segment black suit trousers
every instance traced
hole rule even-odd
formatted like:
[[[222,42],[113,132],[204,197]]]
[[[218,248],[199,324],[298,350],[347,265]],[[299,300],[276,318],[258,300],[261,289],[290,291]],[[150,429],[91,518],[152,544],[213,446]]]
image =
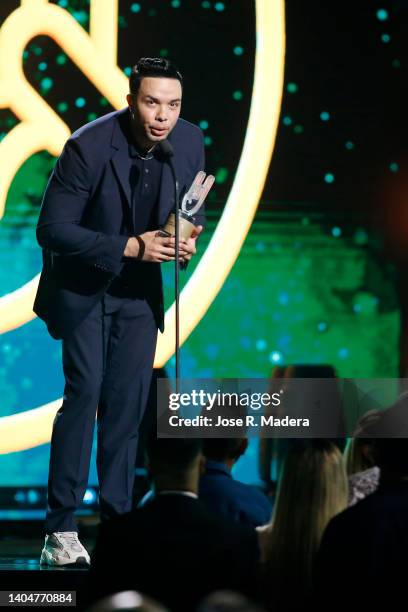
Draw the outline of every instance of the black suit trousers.
[[[65,383],[63,403],[56,415],[52,431],[48,491],[48,505],[46,521],[46,533],[77,530],[74,513],[82,501],[87,486],[96,412],[97,416],[97,466],[100,491],[100,505],[103,518],[125,513],[131,509],[134,472],[139,428],[147,402],[157,338],[157,326],[151,308],[144,299],[121,298],[106,295],[81,324],[62,342]]]

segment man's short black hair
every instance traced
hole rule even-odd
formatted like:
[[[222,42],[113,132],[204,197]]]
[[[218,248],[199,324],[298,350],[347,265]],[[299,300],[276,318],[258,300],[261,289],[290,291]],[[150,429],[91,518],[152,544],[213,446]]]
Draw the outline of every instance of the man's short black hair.
[[[377,465],[382,469],[386,469],[391,472],[402,477],[408,477],[408,438],[379,438],[374,441],[374,457],[375,455]]]
[[[176,472],[187,472],[201,453],[202,447],[201,439],[195,438],[189,439],[179,438],[175,439],[167,438],[158,438],[155,431],[149,436],[146,450],[149,461],[157,466],[163,466],[167,471]]]
[[[230,459],[236,460],[240,457],[242,445],[244,438],[207,438],[203,439],[203,454],[207,459],[219,462],[223,462]]]
[[[173,78],[178,80],[183,85],[182,75],[174,64],[170,60],[163,58],[141,58],[132,69],[129,81],[129,85],[130,93],[133,95],[137,94],[140,87],[140,84],[143,77],[152,77]]]
[[[367,437],[374,440],[374,453],[377,464],[381,469],[386,469],[400,476],[408,476],[408,392],[404,391],[397,399],[391,407],[381,412],[377,419],[374,420],[372,424],[365,428],[362,437]]]

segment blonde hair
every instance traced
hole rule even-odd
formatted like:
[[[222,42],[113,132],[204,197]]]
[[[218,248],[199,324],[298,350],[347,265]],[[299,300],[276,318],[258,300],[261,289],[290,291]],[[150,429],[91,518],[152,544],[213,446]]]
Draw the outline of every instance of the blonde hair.
[[[362,436],[369,428],[377,423],[382,413],[378,410],[370,410],[360,417],[358,421],[352,438],[348,440],[346,448],[344,452],[347,472],[349,476],[366,470],[375,466],[375,460],[373,454],[373,439]]]
[[[307,592],[311,586],[313,563],[324,531],[330,519],[347,507],[347,480],[344,462],[341,452],[335,444],[326,440],[315,441],[297,441],[289,451],[283,466],[272,523],[264,536],[265,578],[272,580],[273,586],[290,584]],[[276,590],[274,586],[271,595]]]
[[[349,476],[366,470],[375,466],[375,461],[372,454],[373,441],[363,438],[352,438],[348,440],[344,455],[347,473]]]

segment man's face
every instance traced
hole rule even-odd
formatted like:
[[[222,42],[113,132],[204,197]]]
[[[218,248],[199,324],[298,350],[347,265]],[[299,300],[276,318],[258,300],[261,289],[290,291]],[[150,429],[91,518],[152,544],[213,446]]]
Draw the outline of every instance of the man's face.
[[[156,77],[143,77],[141,81],[139,91],[134,95],[128,95],[127,100],[133,110],[132,125],[135,134],[140,145],[147,147],[152,146],[158,142],[166,139],[176,123],[180,113],[182,93],[181,83],[176,79]]]

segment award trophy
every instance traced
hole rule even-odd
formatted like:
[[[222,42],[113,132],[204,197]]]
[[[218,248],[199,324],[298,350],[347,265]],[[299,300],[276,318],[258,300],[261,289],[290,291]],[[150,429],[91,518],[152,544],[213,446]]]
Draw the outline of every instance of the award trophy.
[[[194,216],[198,211],[202,205],[209,191],[214,183],[215,179],[213,175],[206,176],[206,172],[200,171],[196,176],[190,188],[183,198],[181,206],[178,211],[179,217],[179,224],[180,238],[186,240],[190,238],[195,227],[195,220]],[[175,236],[175,214],[171,212],[165,225],[159,233],[163,236]]]

